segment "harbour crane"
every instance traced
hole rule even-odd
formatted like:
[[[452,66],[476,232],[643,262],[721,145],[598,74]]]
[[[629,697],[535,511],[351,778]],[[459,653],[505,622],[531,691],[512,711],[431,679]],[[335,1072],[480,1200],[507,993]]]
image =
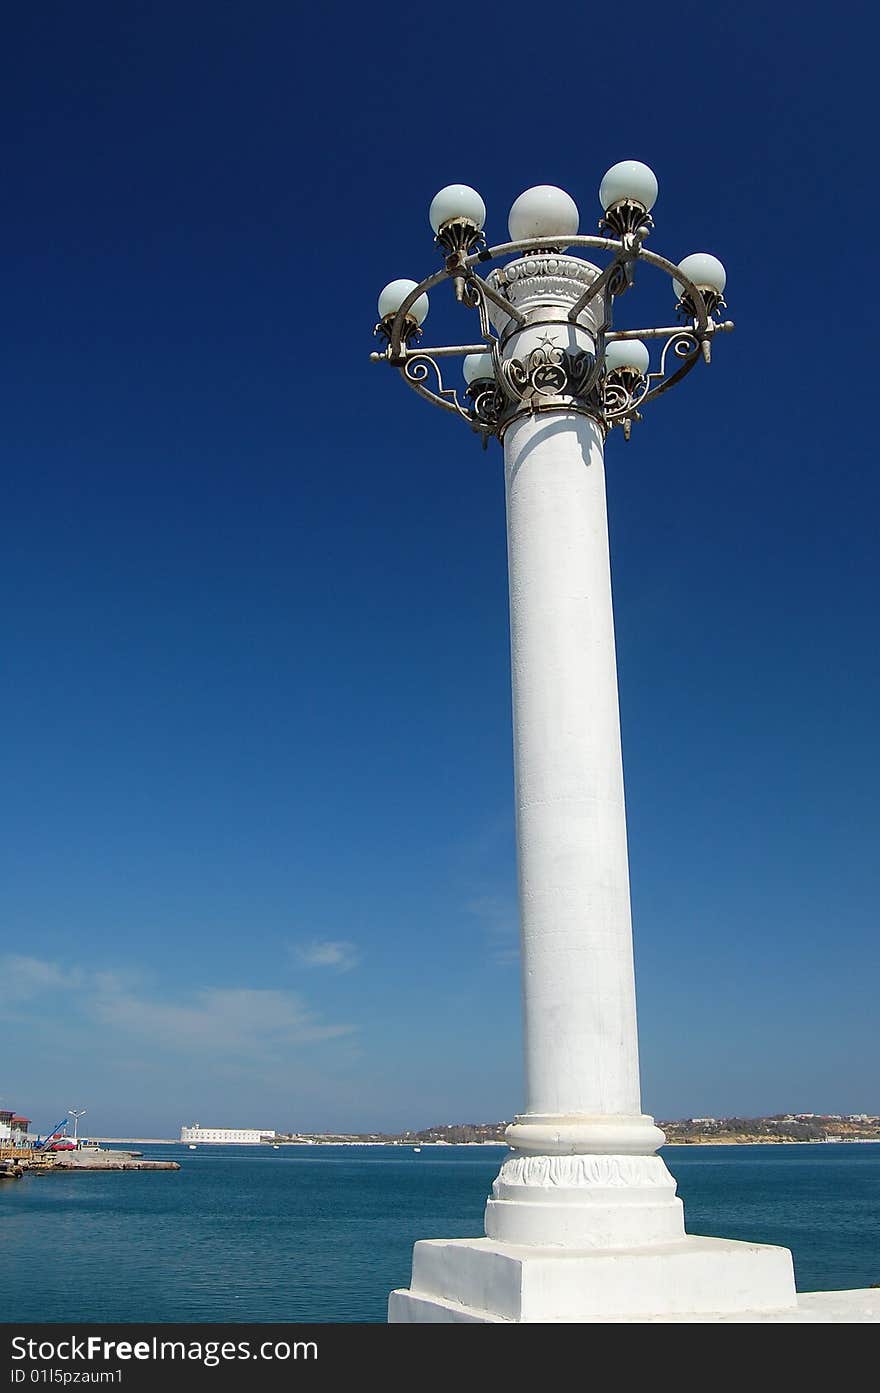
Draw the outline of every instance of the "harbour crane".
[[[50,1133],[49,1132],[43,1141],[37,1140],[34,1149],[46,1149],[50,1142],[56,1141],[63,1130],[67,1128],[68,1123],[66,1117],[58,1122]]]

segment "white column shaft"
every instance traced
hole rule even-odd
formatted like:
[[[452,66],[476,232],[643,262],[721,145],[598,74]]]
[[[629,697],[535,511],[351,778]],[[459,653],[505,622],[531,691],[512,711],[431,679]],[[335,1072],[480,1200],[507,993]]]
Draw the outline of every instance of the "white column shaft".
[[[602,431],[587,415],[561,411],[521,417],[508,428],[504,443],[507,505],[517,837],[522,940],[527,1114],[561,1117],[641,1114],[627,850],[606,508]]]

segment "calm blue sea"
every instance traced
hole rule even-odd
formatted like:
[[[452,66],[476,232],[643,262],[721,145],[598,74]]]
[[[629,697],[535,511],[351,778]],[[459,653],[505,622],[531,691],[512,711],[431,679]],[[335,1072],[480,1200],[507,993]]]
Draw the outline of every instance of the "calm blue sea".
[[[412,1244],[417,1238],[479,1235],[486,1195],[500,1163],[504,1148],[424,1148],[420,1153],[393,1147],[198,1148],[143,1146],[145,1157],[180,1160],[181,1172],[56,1175],[0,1182],[0,1319],[11,1322],[377,1322],[385,1320],[387,1294],[393,1287],[408,1285]],[[793,1249],[799,1290],[857,1288],[880,1282],[880,1144],[667,1148],[664,1157],[678,1180],[690,1232],[781,1244]]]

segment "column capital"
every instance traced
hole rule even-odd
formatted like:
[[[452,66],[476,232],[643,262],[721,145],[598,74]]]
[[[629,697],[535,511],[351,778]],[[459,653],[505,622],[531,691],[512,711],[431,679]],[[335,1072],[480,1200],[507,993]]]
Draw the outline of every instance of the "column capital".
[[[599,384],[602,368],[602,338],[607,312],[606,293],[601,288],[574,320],[568,319],[571,310],[600,277],[600,268],[580,258],[544,251],[528,254],[491,272],[486,283],[520,312],[518,319],[506,314],[496,300],[487,305],[489,316],[499,335],[501,383],[504,400],[498,426],[501,438],[512,420],[541,411],[559,410],[580,412],[602,422],[602,402]]]

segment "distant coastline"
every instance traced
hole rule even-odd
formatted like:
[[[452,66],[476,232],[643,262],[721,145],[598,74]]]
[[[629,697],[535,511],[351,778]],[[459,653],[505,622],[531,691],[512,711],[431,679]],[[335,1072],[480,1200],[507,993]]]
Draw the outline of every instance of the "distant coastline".
[[[666,1135],[668,1145],[763,1145],[868,1142],[880,1142],[880,1116],[864,1113],[843,1115],[831,1114],[802,1113],[798,1114],[780,1114],[758,1117],[697,1117],[657,1123]]]
[[[708,1137],[697,1140],[666,1140],[661,1148],[692,1149],[712,1147],[797,1146],[864,1144],[880,1145],[880,1135],[873,1137],[852,1137],[805,1140],[778,1138],[721,1139]],[[322,1139],[308,1142],[277,1144],[285,1149],[297,1149],[335,1147],[366,1148],[395,1146],[402,1150],[413,1150],[413,1143],[341,1140],[337,1141]],[[502,1140],[477,1142],[423,1142],[418,1144],[420,1149],[508,1149],[508,1144]],[[111,1138],[97,1137],[93,1141],[102,1145],[187,1146],[176,1138]],[[221,1150],[235,1143],[199,1143],[197,1150]],[[273,1149],[270,1142],[257,1147],[249,1146],[247,1150]]]
[[[698,1141],[664,1141],[662,1149],[669,1147],[682,1148],[706,1147],[795,1146],[850,1144],[869,1144],[880,1145],[880,1136],[867,1138],[841,1138],[801,1141],[790,1139],[754,1138],[746,1140],[725,1139],[721,1140],[709,1138]],[[398,1146],[402,1149],[414,1149],[410,1143],[334,1141],[322,1140],[309,1143],[284,1143],[285,1148],[297,1146],[334,1147],[381,1147]],[[94,1142],[104,1145],[118,1145],[187,1146],[173,1138],[94,1138]],[[426,1142],[420,1144],[420,1148],[438,1147],[447,1149],[480,1148],[501,1149],[509,1147],[505,1141],[463,1142],[458,1143]],[[221,1149],[235,1143],[200,1143],[198,1149]]]
[[[880,1144],[880,1131],[875,1135],[841,1135],[803,1138],[773,1135],[720,1136],[698,1135],[686,1137],[667,1136],[664,1146],[677,1148],[710,1147],[788,1146],[858,1144]],[[435,1148],[506,1148],[508,1143],[501,1137],[472,1141],[448,1141],[440,1139],[413,1140],[337,1138],[325,1136],[303,1137],[293,1141],[282,1140],[247,1146],[249,1150],[270,1148],[353,1147],[397,1147],[403,1150]],[[177,1138],[111,1137],[94,1137],[94,1141],[102,1145],[187,1146]],[[197,1144],[199,1150],[221,1149],[236,1143],[209,1142]]]
[[[803,1113],[753,1117],[702,1117],[658,1121],[658,1125],[665,1134],[667,1146],[739,1146],[862,1142],[880,1143],[880,1116],[863,1113],[846,1115]],[[258,1147],[319,1146],[394,1146],[411,1149],[432,1146],[484,1146],[505,1147],[507,1121],[482,1123],[453,1123],[399,1133],[328,1133],[266,1132],[262,1141],[248,1139],[247,1144]],[[95,1141],[110,1145],[195,1145],[199,1148],[239,1144],[231,1137],[223,1136],[223,1129],[212,1129],[215,1139],[194,1142],[190,1135],[171,1138],[143,1137],[94,1137]]]
[[[359,1139],[304,1136],[295,1142],[282,1139],[275,1143],[247,1144],[249,1151],[275,1145],[287,1147],[330,1146],[397,1146],[410,1149],[414,1146],[465,1147],[503,1147],[508,1144],[502,1140],[488,1140],[457,1142],[449,1142],[444,1140],[415,1142],[410,1141]],[[103,1145],[165,1145],[188,1146],[178,1138],[108,1137],[95,1137],[90,1140]],[[205,1142],[197,1144],[199,1149],[218,1148],[236,1143]]]
[[[757,1137],[746,1139],[731,1139],[705,1138],[697,1140],[667,1140],[663,1147],[726,1146],[753,1146],[757,1145],[786,1146],[834,1145],[839,1144],[880,1144],[880,1135],[873,1137],[837,1137],[802,1140],[790,1138]]]

